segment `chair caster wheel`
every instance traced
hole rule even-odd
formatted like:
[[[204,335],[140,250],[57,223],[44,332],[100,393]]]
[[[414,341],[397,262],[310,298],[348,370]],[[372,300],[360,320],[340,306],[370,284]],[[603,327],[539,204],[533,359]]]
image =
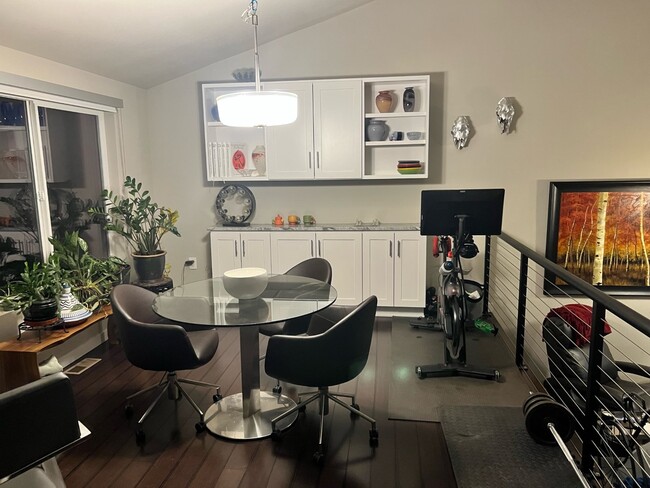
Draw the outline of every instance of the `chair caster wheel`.
[[[223,399],[223,396],[219,393],[215,393],[217,394],[214,394],[212,398],[213,398],[213,402],[216,403]]]
[[[281,434],[280,430],[273,430],[270,437],[272,441],[277,442],[281,440]]]
[[[369,432],[369,443],[371,447],[374,447],[378,446],[378,442],[379,434],[377,430],[372,428]]]
[[[355,412],[350,411],[350,416],[352,419],[357,418],[358,418],[359,415]],[[357,410],[360,410],[359,404],[353,403],[352,402],[351,407]]]
[[[145,434],[143,430],[140,428],[136,431],[135,436],[136,444],[139,446],[143,446],[146,440]]]
[[[206,426],[205,422],[197,422],[195,425],[195,429],[197,434],[199,434],[205,431],[206,430]]]
[[[313,455],[312,458],[315,464],[319,466],[323,466],[324,462],[324,453],[320,451],[316,451]]]
[[[134,408],[132,404],[126,404],[124,408],[124,413],[127,419],[132,417],[134,412]]]
[[[272,391],[275,395],[276,394],[280,395],[282,391],[282,387],[281,385],[277,385],[273,387]]]

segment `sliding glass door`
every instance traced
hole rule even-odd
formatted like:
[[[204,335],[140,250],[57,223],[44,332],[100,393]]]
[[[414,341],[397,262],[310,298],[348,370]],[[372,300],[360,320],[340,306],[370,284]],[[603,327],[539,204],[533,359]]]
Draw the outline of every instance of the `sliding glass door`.
[[[51,249],[48,239],[52,236],[61,238],[67,233],[77,231],[88,243],[90,253],[101,258],[107,255],[107,242],[105,232],[88,216],[88,208],[98,204],[103,186],[101,138],[102,133],[101,112],[62,104],[0,96],[0,285],[14,278],[23,269],[25,261],[42,261]]]

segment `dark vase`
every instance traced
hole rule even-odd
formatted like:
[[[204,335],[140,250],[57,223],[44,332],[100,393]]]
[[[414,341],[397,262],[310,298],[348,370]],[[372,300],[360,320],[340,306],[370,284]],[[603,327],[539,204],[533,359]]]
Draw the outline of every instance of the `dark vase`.
[[[415,105],[415,93],[413,87],[408,87],[404,89],[403,98],[403,108],[405,112],[413,112]]]
[[[161,281],[164,273],[166,251],[162,251],[158,254],[154,255],[142,255],[132,254],[133,262],[133,266],[136,272],[138,278],[138,282],[143,283],[152,283]]]
[[[57,317],[58,309],[58,304],[56,299],[53,298],[34,302],[27,309],[23,310],[23,315],[26,322],[40,322],[52,319]]]

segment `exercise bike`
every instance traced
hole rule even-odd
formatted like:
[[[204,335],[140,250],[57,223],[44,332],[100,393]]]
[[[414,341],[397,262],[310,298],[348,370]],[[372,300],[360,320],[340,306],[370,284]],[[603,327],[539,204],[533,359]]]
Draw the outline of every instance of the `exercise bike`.
[[[500,377],[499,370],[474,367],[466,364],[466,347],[465,326],[469,320],[468,301],[475,299],[466,292],[461,260],[461,250],[471,243],[473,246],[472,236],[464,231],[464,226],[466,215],[456,215],[458,222],[458,231],[456,236],[438,236],[433,240],[438,242],[439,251],[444,258],[439,270],[439,284],[437,293],[438,313],[438,322],[445,335],[444,348],[444,363],[439,364],[416,366],[415,371],[418,378],[461,376],[498,381]]]

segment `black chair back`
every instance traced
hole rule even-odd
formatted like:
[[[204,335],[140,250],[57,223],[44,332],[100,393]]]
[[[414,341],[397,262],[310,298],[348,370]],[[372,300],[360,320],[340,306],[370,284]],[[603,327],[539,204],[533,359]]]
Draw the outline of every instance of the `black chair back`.
[[[265,368],[268,375],[293,384],[316,387],[326,387],[344,383],[356,377],[366,365],[372,339],[378,298],[371,296],[360,304],[351,312],[327,330],[319,334],[307,336],[295,336],[277,335],[270,338],[267,350]]]
[[[184,328],[179,325],[166,323],[152,309],[152,304],[157,294],[138,286],[127,284],[115,286],[110,294],[114,317],[117,323],[121,341],[127,358],[133,365],[142,369],[157,371],[175,371],[195,368],[200,365],[194,348]]]

